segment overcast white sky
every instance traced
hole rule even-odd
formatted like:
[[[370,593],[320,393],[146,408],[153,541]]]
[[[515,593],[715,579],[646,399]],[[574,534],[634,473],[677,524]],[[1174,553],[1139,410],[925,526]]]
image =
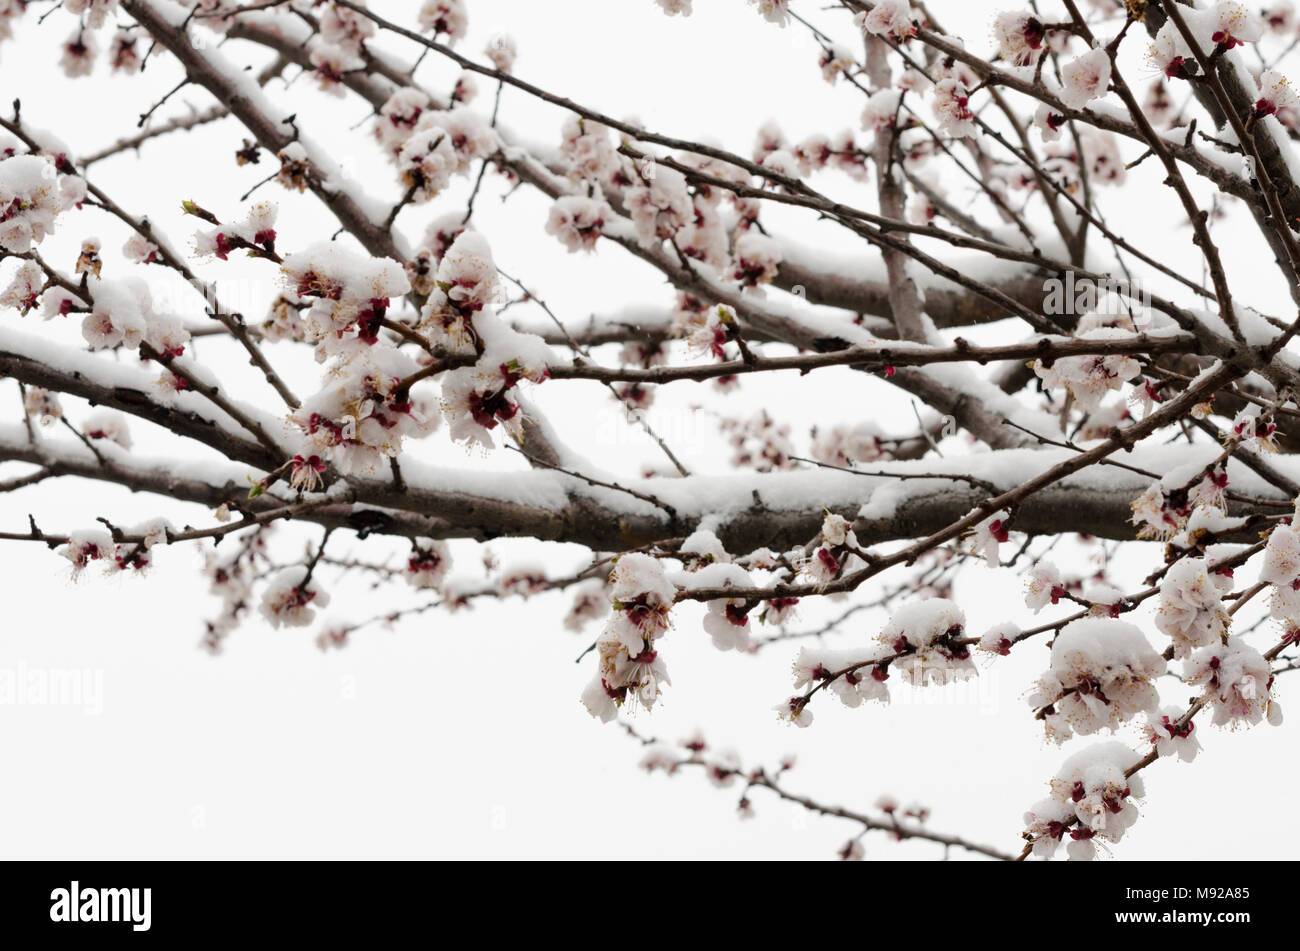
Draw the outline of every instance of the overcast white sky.
[[[491,604],[359,633],[347,650],[320,654],[309,631],[245,624],[218,659],[198,649],[202,619],[216,611],[192,548],[165,551],[146,580],[88,574],[73,584],[65,561],[30,544],[0,546],[0,670],[87,672],[102,688],[87,706],[0,704],[0,855],[29,858],[318,857],[826,858],[856,829],[755,794],[756,819],[735,819],[736,790],[716,791],[699,775],[647,776],[635,768],[642,751],[616,728],[592,721],[577,699],[591,666],[572,662],[590,640],[561,629],[566,595]],[[754,765],[797,753],[791,789],[862,810],[884,791],[929,805],[934,826],[1013,851],[1025,811],[1072,748],[1047,747],[1022,698],[1047,656],[1034,644],[985,669],[977,684],[918,692],[895,687],[896,703],[851,710],[823,702],[811,730],[778,723],[770,707],[788,694],[791,647],[748,658],[715,652],[687,607],[662,647],[674,680],[661,710],[635,718],[639,729],[676,740],[697,726]],[[767,25],[741,0],[695,0],[695,17],[666,19],[652,0],[471,0],[470,55],[500,30],[517,37],[519,76],[667,133],[710,138],[747,153],[758,123],[775,116],[793,138],[857,125],[857,94],[822,84],[807,32]],[[1122,843],[1120,857],[1291,857],[1298,836],[1279,821],[1293,802],[1295,725],[1236,734],[1200,729],[1206,753],[1192,766],[1165,761],[1149,771],[1143,817]],[[0,88],[23,99],[23,116],[87,153],[133,130],[136,117],[177,80],[177,64],[158,58],[142,80],[64,81],[53,63],[73,20],[58,12],[38,29],[30,16],[16,39],[0,47]],[[660,279],[613,248],[592,259],[571,257],[541,231],[547,206],[523,190],[502,207],[496,182],[480,203],[479,220],[503,268],[524,279],[566,318],[671,299]],[[180,245],[193,229],[176,211],[186,197],[227,213],[266,167],[234,169],[241,129],[229,120],[95,166],[91,178],[126,206],[148,213]],[[90,527],[101,514],[122,523],[161,512],[200,524],[209,514],[86,484],[65,482],[0,496],[0,529],[21,529],[31,511],[49,531]],[[899,432],[909,428],[912,410],[890,388],[855,373],[824,371],[800,385],[806,403],[792,406],[786,381],[746,390],[747,414],[765,397],[795,426],[872,416]],[[653,448],[621,427],[599,389],[544,387],[537,399],[569,440],[613,471],[632,472]],[[315,137],[353,155],[368,190],[399,197],[391,175],[347,129],[369,113],[357,98],[328,101],[274,84],[268,90]],[[690,412],[693,402],[725,405],[688,383],[663,399],[655,422],[692,467],[717,469],[723,449],[707,417]],[[1025,616],[1017,575],[972,568],[956,591],[974,630]],[[1162,246],[1168,260],[1179,259],[1186,241],[1152,171],[1128,218],[1181,237]],[[984,49],[996,3],[937,1],[931,9],[972,48]],[[506,92],[502,121],[531,140],[556,143],[562,115]],[[283,200],[279,248],[314,240],[336,227],[308,198]],[[489,547],[504,559],[540,557],[555,575],[584,563],[581,549],[498,542]],[[399,603],[359,584],[338,592],[326,616],[357,620]],[[51,255],[96,232],[113,253],[126,235],[91,210],[50,241]],[[934,858],[938,847],[867,838],[869,858]],[[443,465],[516,467],[517,456],[469,457],[443,440],[436,451]],[[408,234],[463,201],[464,185],[433,204],[403,214]],[[848,38],[845,19],[798,0],[793,7]],[[309,362],[276,347],[304,390],[317,372]],[[883,618],[874,615],[847,629],[845,645],[873,638]],[[242,273],[269,295],[266,268],[235,261],[222,273]],[[1137,588],[1156,552],[1136,549],[1126,587]],[[203,91],[183,91],[160,115],[211,103]],[[420,78],[440,86],[455,73],[430,60]],[[801,233],[818,248],[838,242],[825,227]],[[476,546],[456,544],[460,565],[475,571]],[[1189,689],[1164,680],[1166,701],[1181,704]],[[1225,250],[1240,265],[1255,251],[1244,240]],[[231,378],[257,385],[239,361],[229,361]],[[333,552],[361,553],[366,547],[348,536]],[[134,425],[140,446],[158,445],[143,423]],[[229,47],[230,55],[261,65],[259,54]],[[389,1],[374,6],[391,14],[416,5]],[[283,552],[307,536],[282,530]],[[258,197],[286,197],[269,186]],[[7,383],[0,399],[17,404]]]

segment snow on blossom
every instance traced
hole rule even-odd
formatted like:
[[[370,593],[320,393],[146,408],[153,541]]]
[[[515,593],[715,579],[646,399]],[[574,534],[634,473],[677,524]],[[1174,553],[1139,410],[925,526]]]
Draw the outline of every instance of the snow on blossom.
[[[879,0],[869,12],[859,13],[855,16],[855,23],[866,33],[883,37],[896,41],[901,41],[915,35],[916,29],[908,0]]]
[[[1255,405],[1249,405],[1234,418],[1232,430],[1233,434],[1241,439],[1243,443],[1257,449],[1272,452],[1276,451],[1277,447],[1274,441],[1276,436],[1276,424]]]
[[[974,121],[975,117],[969,106],[970,88],[959,80],[954,78],[946,78],[936,83],[932,90],[931,109],[942,130],[951,137],[956,138],[975,136],[977,129]]]
[[[344,475],[375,471],[384,456],[396,456],[401,450],[404,437],[421,438],[432,430],[430,407],[416,403],[400,384],[419,368],[412,357],[391,347],[364,347],[341,357],[328,373],[320,391],[308,398],[288,418],[301,429],[316,452],[328,457]]]
[[[1131,503],[1132,515],[1130,520],[1132,524],[1140,526],[1138,538],[1149,538],[1168,539],[1180,531],[1184,522],[1186,513],[1175,507],[1166,496],[1161,482],[1155,481]]]
[[[728,240],[727,230],[720,214],[715,206],[701,197],[697,197],[695,203],[696,212],[693,220],[687,222],[675,234],[675,244],[683,254],[719,269],[727,266]],[[745,275],[737,269],[732,275],[737,280],[744,280]]]
[[[625,201],[639,239],[645,243],[670,239],[694,217],[695,213],[684,175],[674,169],[659,164],[643,172],[641,182],[626,191]]]
[[[929,598],[902,606],[892,614],[879,637],[881,642],[900,656],[891,663],[908,680],[918,687],[927,684],[942,685],[974,676],[976,672],[964,636],[965,615],[961,608],[949,599]]]
[[[676,772],[683,761],[682,757],[671,747],[661,743],[655,743],[649,747],[639,763],[639,767],[649,772],[660,770],[670,775]]]
[[[1176,658],[1188,657],[1197,648],[1204,647],[1224,638],[1230,619],[1222,605],[1222,597],[1233,587],[1232,577],[1208,570],[1205,558],[1184,558],[1171,567],[1160,583],[1160,600],[1155,619],[1156,627],[1173,640],[1173,651]]]
[[[47,320],[57,316],[62,317],[74,312],[83,312],[87,310],[86,304],[80,298],[61,287],[51,286],[44,291],[41,296],[41,309],[43,318]]]
[[[832,546],[823,544],[814,549],[811,555],[803,564],[802,570],[818,586],[825,585],[839,576],[846,563],[843,553],[838,554]]]
[[[295,139],[278,152],[276,158],[282,163],[275,181],[289,191],[305,192],[318,173],[304,145]]]
[[[250,206],[246,214],[240,221],[210,229],[202,229],[194,234],[194,245],[196,253],[200,258],[215,258],[226,261],[233,250],[245,249],[251,256],[263,256],[268,252],[274,252],[274,244],[276,237],[275,225],[278,214],[278,207],[273,202],[257,202]]]
[[[0,160],[0,248],[16,254],[25,253],[53,232],[56,218],[64,209],[59,190],[58,176],[54,165],[45,157],[34,155],[16,155]]]
[[[516,595],[525,598],[549,589],[550,580],[542,563],[531,560],[524,560],[502,568],[496,582],[496,590],[502,597]]]
[[[423,538],[414,540],[407,562],[407,568],[404,575],[407,582],[414,588],[423,590],[439,588],[451,567],[450,549],[445,541]]]
[[[101,530],[85,530],[69,534],[66,542],[57,549],[56,553],[67,559],[72,565],[73,578],[76,579],[91,561],[111,561],[115,546],[109,532]]]
[[[511,36],[503,34],[497,34],[490,39],[484,50],[485,54],[496,69],[504,73],[511,73],[518,54],[516,43]]]
[[[1123,743],[1108,741],[1093,744],[1068,758],[1052,780],[1050,798],[1037,803],[1025,814],[1026,832],[1033,842],[1033,854],[1050,859],[1065,838],[1070,840],[1067,850],[1070,859],[1087,860],[1095,857],[1097,841],[1117,843],[1138,818],[1138,810],[1132,799],[1143,797],[1145,790],[1140,775],[1125,776],[1126,771],[1141,758]]]
[[[62,406],[57,393],[38,387],[30,386],[25,389],[23,396],[24,413],[28,416],[35,419],[43,426],[49,426],[64,418]]]
[[[374,258],[348,250],[340,243],[327,241],[310,245],[302,251],[286,256],[281,268],[283,280],[297,298],[311,301],[311,306],[303,315],[314,339],[325,341],[328,348],[343,337],[346,331],[355,330],[358,339],[371,344],[377,340],[379,321],[383,319],[392,299],[405,295],[411,289],[404,270],[395,260]]]
[[[1034,564],[1026,574],[1026,589],[1025,600],[1026,606],[1036,614],[1049,603],[1056,604],[1066,593],[1059,569],[1051,561],[1041,560]]]
[[[315,36],[309,46],[309,60],[314,70],[314,75],[321,90],[341,98],[345,95],[344,78],[347,73],[356,72],[365,69],[365,61],[353,52],[344,47],[324,42],[320,36]]]
[[[1011,622],[1002,622],[989,629],[980,638],[976,648],[985,652],[1007,657],[1022,633],[1022,629],[1017,625]]]
[[[41,268],[34,261],[24,260],[20,264],[11,282],[0,296],[0,308],[15,309],[24,315],[37,306],[45,284],[45,275]]]
[[[466,0],[426,0],[418,13],[418,23],[421,31],[434,34],[435,38],[441,35],[446,35],[449,46],[466,35],[468,24]]]
[[[747,651],[751,645],[748,602],[743,598],[725,598],[706,602],[706,612],[703,623],[704,631],[709,634],[715,647],[720,650]],[[747,588],[752,586],[752,581],[748,572],[736,564],[715,563],[702,568],[691,575],[691,587],[734,587]]]
[[[458,107],[445,111],[425,111],[417,121],[416,134],[428,129],[441,130],[446,133],[456,157],[455,173],[467,175],[475,161],[489,156],[498,149],[500,141],[488,118],[470,109]]]
[[[972,553],[984,559],[990,568],[998,568],[1000,563],[1000,544],[1009,541],[1008,523],[1010,514],[1005,510],[999,510],[973,526],[966,537]]]
[[[1066,122],[1066,116],[1053,111],[1045,104],[1039,106],[1035,112],[1033,121],[1035,126],[1039,131],[1044,142],[1049,143],[1057,141],[1061,138],[1061,130]]]
[[[683,541],[678,550],[678,554],[688,556],[688,564],[696,564],[700,566],[717,563],[726,563],[733,560],[715,533],[706,529],[698,529]]]
[[[730,338],[729,329],[734,326],[735,318],[734,312],[728,307],[721,304],[701,312],[689,313],[682,329],[687,330],[687,346],[694,353],[708,354],[718,359],[725,359],[724,346]]]
[[[1025,836],[1032,841],[1032,854],[1045,859],[1054,856],[1068,830],[1067,823],[1074,819],[1072,811],[1067,803],[1053,798],[1048,798],[1035,803],[1023,816],[1025,827]]]
[[[605,722],[611,721],[626,702],[634,700],[648,710],[654,706],[663,685],[669,684],[667,670],[656,649],[656,638],[666,632],[676,589],[667,579],[659,562],[650,556],[640,553],[628,553],[619,557],[610,576],[612,613],[606,628],[596,642],[598,672],[582,693],[581,699],[591,715]]]
[[[422,114],[431,107],[427,94],[413,87],[405,86],[394,92],[384,103],[375,119],[373,134],[390,160],[397,161],[404,145],[414,132]]]
[[[1114,728],[1138,714],[1156,709],[1159,697],[1152,680],[1165,672],[1166,664],[1135,625],[1109,618],[1085,617],[1067,624],[1052,643],[1050,668],[1040,677],[1027,701],[1033,708],[1044,710],[1042,717],[1048,737],[1060,743],[1074,734],[1089,735],[1106,728]]]
[[[481,338],[476,318],[492,303],[498,287],[497,273],[491,251],[485,239],[477,232],[465,231],[454,240],[439,263],[434,280],[435,285],[422,312],[419,327],[436,342],[453,350],[460,349]]]
[[[856,66],[856,61],[849,51],[836,44],[823,49],[819,62],[823,79],[829,83],[835,83],[841,75],[848,75]]]
[[[377,30],[375,24],[363,14],[335,3],[330,3],[323,6],[319,5],[319,35],[326,43],[340,47],[352,53],[359,53],[365,40],[373,36]]]
[[[407,261],[407,272],[413,289],[418,293],[426,295],[432,293],[437,269],[457,238],[468,230],[461,212],[451,211],[433,219],[427,227],[412,258]]]
[[[1124,596],[1122,591],[1114,586],[1103,582],[1094,581],[1086,586],[1082,592],[1082,599],[1090,603],[1089,614],[1094,616],[1116,618],[1123,612]]]
[[[861,118],[861,126],[865,130],[877,133],[892,127],[896,120],[901,102],[902,93],[899,89],[888,88],[875,91],[868,96]]]
[[[889,702],[888,671],[886,666],[876,663],[880,650],[846,649],[833,649],[821,647],[803,647],[793,661],[794,687],[801,690],[826,681],[825,689],[836,695],[845,706],[858,707],[865,701]],[[833,676],[842,671],[839,677]]]
[[[790,179],[798,179],[805,174],[806,163],[802,161],[789,149],[781,149],[767,155],[760,164],[774,175]]]
[[[621,171],[621,161],[612,141],[609,128],[601,123],[577,117],[571,117],[565,121],[561,131],[560,154],[568,161],[570,177],[578,181],[605,182]]]
[[[269,580],[258,608],[264,617],[274,628],[308,626],[315,617],[315,608],[322,608],[328,605],[330,599],[328,593],[322,589],[314,577],[309,577],[307,566],[294,566],[282,570]]]
[[[123,245],[122,252],[127,259],[139,264],[145,264],[154,263],[160,260],[160,252],[157,246],[139,233],[133,232]]]
[[[397,163],[402,184],[409,189],[415,203],[424,203],[430,201],[445,189],[460,166],[460,161],[453,146],[451,136],[445,129],[435,126],[427,126],[412,133],[404,142],[397,156]]]
[[[620,555],[610,576],[610,595],[615,626],[630,635],[633,642],[637,636],[652,638],[663,636],[669,624],[669,614],[676,596],[676,587],[667,579],[660,561],[641,552]]]
[[[835,547],[848,545],[856,547],[858,543],[855,535],[851,529],[849,521],[837,513],[828,513],[824,518],[821,529],[822,538],[828,544]]]
[[[1213,723],[1217,726],[1252,726],[1267,718],[1272,725],[1279,725],[1282,719],[1280,706],[1271,696],[1273,674],[1269,663],[1258,650],[1248,644],[1240,637],[1234,636],[1227,641],[1203,648],[1191,656],[1184,664],[1183,678],[1187,683],[1206,686],[1214,712]]]
[[[1108,392],[1121,389],[1124,383],[1137,377],[1141,371],[1141,366],[1132,356],[1125,354],[1107,354],[1057,358],[1049,368],[1040,360],[1036,360],[1033,369],[1048,388],[1066,387],[1084,412],[1095,412],[1099,407],[1102,399]],[[1129,339],[1132,335],[1116,328],[1099,327],[1081,334],[1078,339],[1096,341]]]
[[[760,125],[756,133],[752,156],[754,162],[761,164],[768,155],[786,148],[786,138],[774,121],[770,120]]]
[[[604,199],[573,195],[559,197],[553,204],[547,220],[546,231],[557,238],[571,252],[593,250],[607,223],[614,215]]]
[[[87,416],[82,423],[82,432],[89,440],[102,440],[114,443],[123,449],[131,449],[132,442],[125,414],[113,410],[98,409]]]
[[[505,362],[494,367],[486,366],[466,367],[450,371],[443,377],[441,406],[451,439],[470,448],[492,449],[495,445],[490,433],[499,423],[514,440],[522,442],[524,417],[514,391],[515,385],[524,377],[510,368]]]
[[[136,348],[143,339],[148,328],[147,314],[152,312],[147,288],[143,281],[131,278],[120,281],[102,281],[91,279],[89,285],[93,294],[93,306],[82,322],[82,334],[91,349],[121,347]]]
[[[754,287],[760,284],[771,282],[777,275],[782,256],[780,248],[774,240],[756,231],[752,230],[744,233],[736,241],[733,251],[735,264],[731,277],[745,287]]]

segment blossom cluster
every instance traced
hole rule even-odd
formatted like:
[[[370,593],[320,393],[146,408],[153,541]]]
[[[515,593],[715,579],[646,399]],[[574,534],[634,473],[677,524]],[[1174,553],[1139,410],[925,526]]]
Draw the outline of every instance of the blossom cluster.
[[[1154,712],[1160,700],[1153,681],[1165,672],[1166,664],[1135,625],[1109,618],[1085,617],[1067,624],[1052,642],[1050,667],[1039,679],[1027,702],[1040,712],[1048,737],[1060,743],[1074,734],[1087,735],[1115,727],[1141,713]]]
[[[57,217],[67,210],[80,205],[86,194],[84,179],[72,174],[62,150],[49,154],[17,154],[17,148],[0,136],[0,248],[16,254],[25,253],[54,231]]]
[[[620,556],[610,577],[611,615],[604,631],[597,640],[598,671],[582,695],[582,701],[590,713],[604,722],[612,720],[625,703],[633,700],[649,710],[656,703],[663,685],[669,684],[667,670],[658,652],[657,640],[665,634],[670,624],[670,613],[677,589],[668,581],[658,560],[646,554],[629,553]]]
[[[1125,775],[1140,757],[1122,743],[1108,741],[1094,744],[1068,758],[1051,782],[1051,796],[1033,805],[1025,814],[1026,836],[1031,839],[1033,854],[1047,859],[1055,854],[1064,839],[1069,839],[1067,853],[1072,860],[1089,860],[1096,856],[1098,844],[1117,843],[1138,818],[1138,810],[1133,801],[1145,795],[1140,775]]]

